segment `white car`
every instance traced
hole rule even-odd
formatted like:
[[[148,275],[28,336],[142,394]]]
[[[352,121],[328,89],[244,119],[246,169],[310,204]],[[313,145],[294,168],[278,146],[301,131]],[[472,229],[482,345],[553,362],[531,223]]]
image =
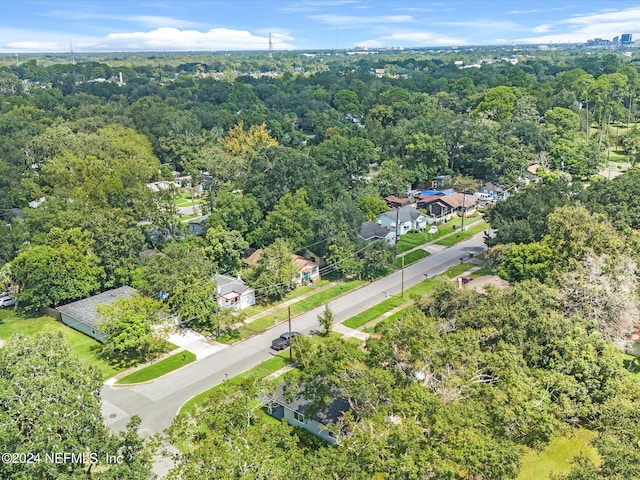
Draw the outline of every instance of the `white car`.
[[[429,229],[427,233],[430,235],[434,235],[438,232],[438,228],[437,225],[432,225]]]
[[[1,298],[0,299],[0,307],[6,307],[13,306],[17,303],[17,299],[16,299],[12,297],[3,297]]]

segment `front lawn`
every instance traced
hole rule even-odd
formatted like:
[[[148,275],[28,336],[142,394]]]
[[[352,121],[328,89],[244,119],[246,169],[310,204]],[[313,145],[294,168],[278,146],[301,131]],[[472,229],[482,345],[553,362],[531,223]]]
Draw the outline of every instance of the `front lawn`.
[[[396,247],[398,253],[402,253],[418,246],[431,242],[447,235],[455,231],[462,223],[462,218],[455,218],[447,222],[439,225],[437,234],[431,235],[425,232],[417,233],[408,233],[400,237]],[[465,218],[465,224],[470,226],[476,224],[481,218],[477,212],[469,217]]]
[[[465,262],[450,268],[445,273],[444,271],[443,275],[451,279],[452,279],[460,275],[466,271],[476,266],[475,264]]]
[[[489,228],[489,224],[483,220],[483,221],[475,223],[465,231],[459,231],[442,239],[435,242],[436,244],[444,246],[450,246],[454,245],[475,235]]]
[[[404,255],[404,265],[406,266],[430,255],[430,253],[422,249],[418,249]],[[402,257],[397,257],[394,263],[396,267],[401,268],[402,264]]]
[[[95,340],[79,332],[48,316],[36,317],[23,315],[12,310],[0,310],[0,338],[6,341],[15,333],[27,336],[61,332],[66,342],[70,346],[72,354],[84,364],[92,366],[99,370],[103,379],[110,378],[118,373],[138,364],[142,360],[136,356],[112,356],[108,359],[101,351],[101,344]]]
[[[115,384],[132,384],[146,382],[155,379],[195,361],[197,357],[192,352],[184,351],[175,354],[132,373],[118,380]]]

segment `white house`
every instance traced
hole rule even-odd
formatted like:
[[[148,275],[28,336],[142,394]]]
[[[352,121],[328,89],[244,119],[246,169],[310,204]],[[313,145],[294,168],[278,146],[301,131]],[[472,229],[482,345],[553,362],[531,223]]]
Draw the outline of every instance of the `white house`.
[[[255,290],[247,285],[238,277],[233,277],[226,275],[216,275],[214,279],[217,285],[218,305],[222,308],[233,308],[241,310],[255,304]]]
[[[105,320],[98,312],[98,305],[111,305],[118,300],[132,298],[140,293],[137,290],[129,286],[123,286],[118,288],[109,290],[99,294],[61,306],[55,308],[60,314],[60,320],[65,324],[101,342],[107,341],[107,334],[102,331],[102,324]]]
[[[395,233],[383,227],[377,223],[372,221],[369,221],[362,223],[358,236],[361,239],[367,241],[383,240],[390,245],[395,245],[396,237]]]
[[[397,209],[391,210],[380,214],[377,218],[380,225],[390,231],[400,236],[405,234],[412,230],[425,230],[427,223],[427,216],[419,211],[415,207],[408,205]]]

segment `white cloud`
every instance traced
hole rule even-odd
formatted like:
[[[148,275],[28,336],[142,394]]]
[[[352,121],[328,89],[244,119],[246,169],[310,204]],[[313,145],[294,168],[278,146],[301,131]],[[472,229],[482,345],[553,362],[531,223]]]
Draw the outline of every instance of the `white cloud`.
[[[414,31],[415,32],[398,32],[388,35],[384,35],[377,39],[372,39],[359,42],[355,42],[357,46],[376,48],[398,46],[412,46],[421,47],[426,46],[463,45],[469,43],[463,39],[451,37],[439,34],[438,33]]]
[[[342,15],[324,14],[322,15],[312,15],[307,18],[315,20],[328,25],[339,25],[345,27],[360,27],[365,25],[380,24],[408,23],[413,21],[413,17],[408,15],[373,16],[358,16]]]
[[[549,24],[542,24],[532,28],[531,31],[533,33],[543,33],[547,32],[551,29],[551,25]]]
[[[60,46],[54,42],[28,41],[21,41],[17,42],[11,42],[6,44],[9,49],[16,51],[27,51],[48,52],[52,52],[60,50]]]
[[[135,50],[144,51],[217,50],[268,50],[268,36],[259,36],[245,30],[236,30],[225,28],[215,28],[205,32],[193,30],[180,30],[176,28],[160,28],[147,32],[111,33],[101,40],[94,47],[100,50],[127,51]],[[272,37],[273,49],[295,49],[294,45],[287,43],[292,38],[278,33],[273,33]]]
[[[546,33],[544,35],[521,38],[514,40],[519,43],[579,43],[595,38],[601,38],[610,39],[623,33],[635,33],[639,32],[640,16],[640,8],[631,8],[623,10],[607,11],[569,17],[550,24],[548,29],[538,32],[532,29],[532,33]]]

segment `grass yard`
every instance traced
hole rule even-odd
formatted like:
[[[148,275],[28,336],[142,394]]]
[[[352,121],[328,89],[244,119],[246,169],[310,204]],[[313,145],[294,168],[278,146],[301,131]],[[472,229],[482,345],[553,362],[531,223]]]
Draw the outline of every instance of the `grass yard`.
[[[460,275],[464,272],[476,266],[475,264],[465,262],[456,266],[452,267],[442,274],[442,275],[452,279]]]
[[[456,233],[435,242],[436,244],[444,246],[450,246],[454,245],[471,237],[489,228],[489,224],[484,220],[475,223],[471,226],[465,231]]]
[[[571,461],[576,457],[580,455],[584,455],[596,464],[600,463],[601,459],[596,449],[588,443],[598,434],[596,432],[585,429],[577,429],[574,435],[563,436],[554,438],[546,448],[540,452],[529,450],[522,458],[522,465],[520,473],[516,480],[540,480],[549,479],[551,475],[565,474],[569,472],[571,468]]]
[[[191,352],[187,351],[183,351],[166,358],[141,369],[134,372],[118,380],[115,384],[134,384],[153,380],[195,361],[197,357]]]
[[[492,272],[490,268],[486,266],[484,266],[479,269],[471,273],[470,276],[473,279],[486,275],[492,275]]]
[[[460,227],[462,220],[461,218],[455,218],[450,221],[440,225],[437,233],[433,235],[430,235],[425,232],[419,233],[408,233],[400,237],[400,238],[396,247],[398,253],[402,253],[418,246],[431,242],[451,233],[454,231],[453,227]],[[478,213],[475,213],[464,220],[467,225],[472,225],[482,219]]]
[[[361,313],[346,320],[343,324],[348,327],[356,329],[361,326],[369,322],[374,320],[386,312],[401,305],[407,301],[409,297],[403,298],[398,296],[394,296],[362,312]]]
[[[377,332],[379,327],[380,326],[385,324],[392,323],[405,316],[408,311],[411,307],[406,308],[402,309],[376,323],[376,325],[368,327],[362,330],[365,332],[372,334]]]
[[[404,262],[405,266],[406,266],[430,255],[430,253],[422,249],[418,249],[411,252],[405,255],[404,256]],[[402,257],[397,257],[394,263],[396,267],[401,268],[402,264]]]
[[[640,359],[636,359],[632,355],[623,354],[623,364],[630,377],[636,381],[640,386]],[[635,364],[633,370],[629,370],[629,365],[635,360]]]
[[[123,357],[114,357],[108,360],[101,352],[101,346],[99,342],[75,330],[48,316],[36,317],[23,316],[11,310],[0,310],[0,339],[9,340],[13,333],[29,336],[61,332],[66,342],[70,346],[72,354],[84,364],[97,368],[104,379],[110,378],[118,373],[134,366],[142,360],[137,356]]]
[[[356,329],[380,317],[385,313],[397,307],[410,300],[411,295],[423,296],[434,288],[440,281],[437,277],[427,279],[408,289],[406,289],[404,297],[394,296],[368,309],[361,313],[346,320],[343,324],[348,327]],[[469,263],[464,263],[455,266],[446,271],[442,275],[452,279],[476,265]],[[387,318],[380,320],[384,322],[392,321],[402,316],[407,309],[403,309]],[[373,332],[375,327],[370,327],[364,330],[370,333]]]
[[[220,392],[228,396],[233,394],[238,391],[241,383],[245,378],[259,379],[263,378],[272,373],[273,373],[289,364],[289,352],[285,351],[261,363],[255,367],[247,371],[213,387],[197,395],[185,403],[180,409],[179,414],[192,413],[198,405],[203,403],[214,394]]]

